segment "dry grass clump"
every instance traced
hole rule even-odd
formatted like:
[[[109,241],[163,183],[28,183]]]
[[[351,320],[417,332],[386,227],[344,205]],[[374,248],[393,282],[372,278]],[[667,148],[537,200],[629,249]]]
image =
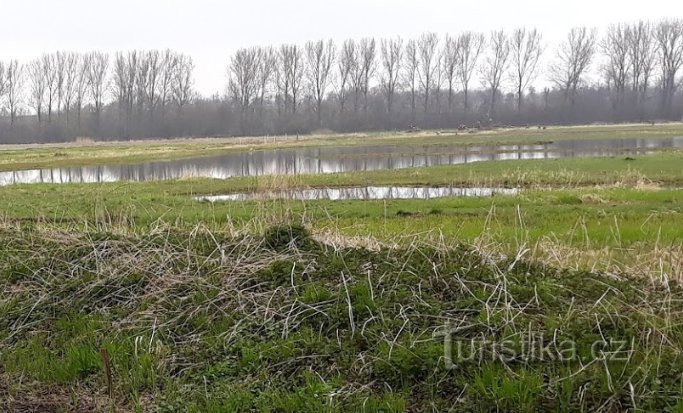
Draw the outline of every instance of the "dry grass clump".
[[[598,195],[593,193],[587,193],[589,194],[585,194],[580,197],[582,203],[587,204],[606,204],[609,202],[604,199]]]
[[[328,230],[315,231],[312,238],[321,243],[342,248],[361,248],[373,251],[377,251],[390,248],[399,248],[396,243],[382,241],[372,236],[350,236],[341,234],[339,231],[332,230],[326,229]]]
[[[91,145],[95,143],[95,141],[92,137],[88,137],[80,136],[74,139],[74,143],[76,143],[78,145]]]
[[[253,192],[263,192],[286,191],[290,189],[300,189],[306,187],[303,177],[299,175],[290,175],[278,174],[276,175],[269,175],[261,176],[256,178],[256,183],[253,189]]]
[[[577,270],[586,269],[593,271],[614,274],[631,274],[661,285],[667,285],[671,279],[679,282],[683,280],[683,247],[676,245],[661,247],[647,248],[634,245],[628,248],[579,248],[561,243],[551,237],[546,237],[534,245],[532,256],[537,259],[550,265],[561,268],[569,268]]]
[[[580,185],[585,181],[587,176],[584,172],[562,168],[556,171],[552,170],[536,169],[520,169],[505,171],[502,174],[502,178],[507,182],[512,182],[518,185],[532,185],[531,188],[541,188],[546,186],[545,182],[555,182],[554,186],[567,187],[575,187]]]

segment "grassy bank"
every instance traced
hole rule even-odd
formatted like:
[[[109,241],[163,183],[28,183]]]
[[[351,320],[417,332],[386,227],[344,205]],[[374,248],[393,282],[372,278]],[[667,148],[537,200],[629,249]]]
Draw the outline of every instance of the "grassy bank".
[[[441,151],[455,151],[469,145],[491,146],[502,145],[543,143],[571,140],[638,138],[665,138],[683,136],[683,124],[673,123],[653,126],[648,124],[569,127],[552,127],[546,130],[532,129],[506,129],[465,133],[428,131],[416,133],[386,132],[355,134],[309,135],[283,137],[190,139],[160,140],[121,142],[95,142],[88,140],[72,143],[37,145],[16,145],[0,146],[0,171],[73,166],[136,163],[155,160],[169,160],[202,156],[219,155],[227,152],[288,147],[341,145],[345,146],[368,145],[422,145],[434,147]]]
[[[149,232],[124,226],[84,230],[4,227],[0,232],[0,289],[0,409],[13,411],[169,411],[208,412],[241,411],[304,412],[495,411],[680,411],[682,331],[678,322],[683,304],[683,291],[674,283],[555,269],[522,259],[497,259],[473,247],[419,244],[369,249],[351,247],[334,239],[312,239],[299,227],[281,227],[250,235],[159,225]],[[459,358],[454,343],[472,344],[483,353],[461,354]],[[503,354],[487,342],[507,343]],[[539,339],[546,351],[527,347]]]

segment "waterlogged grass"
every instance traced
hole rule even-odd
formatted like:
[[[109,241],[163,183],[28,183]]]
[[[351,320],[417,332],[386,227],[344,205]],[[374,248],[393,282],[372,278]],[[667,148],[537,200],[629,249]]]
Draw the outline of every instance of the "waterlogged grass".
[[[0,147],[0,171],[76,166],[136,163],[159,160],[167,160],[216,155],[235,151],[312,146],[421,145],[437,153],[455,152],[469,145],[487,146],[544,143],[573,140],[642,138],[666,138],[683,136],[683,124],[672,123],[653,126],[646,124],[567,127],[552,127],[546,130],[532,128],[506,129],[468,133],[449,131],[427,131],[418,133],[384,132],[345,134],[261,137],[247,138],[215,138],[158,140],[119,142],[95,142],[88,140],[72,143],[37,145],[9,145]]]
[[[264,235],[231,235],[224,232],[161,226],[144,233],[122,226],[101,230],[1,229],[0,288],[0,409],[13,411],[107,411],[210,412],[243,411],[299,412],[504,411],[680,411],[683,331],[677,322],[683,309],[683,290],[674,283],[555,269],[523,259],[496,259],[470,247],[414,244],[371,250],[315,241],[302,226],[269,228]],[[488,343],[506,343],[503,354],[495,347]],[[458,354],[457,343],[473,348]]]
[[[218,228],[225,226],[245,227],[256,221],[266,222],[291,216],[304,217],[305,221],[318,229],[340,230],[347,235],[370,235],[388,241],[399,235],[408,235],[431,231],[437,231],[452,239],[469,242],[483,233],[502,240],[523,236],[532,242],[544,236],[554,235],[577,245],[593,243],[597,246],[629,246],[640,241],[657,240],[663,244],[682,239],[683,229],[680,225],[683,190],[641,190],[626,188],[553,190],[529,190],[517,196],[496,196],[488,198],[450,198],[426,200],[312,201],[263,201],[206,203],[192,200],[189,196],[169,195],[162,193],[145,193],[134,188],[93,191],[79,188],[56,189],[33,195],[12,191],[12,197],[0,200],[7,221],[19,220],[29,224],[52,223],[74,225],[113,222],[129,222],[142,227],[152,226],[159,220],[174,224],[193,225],[199,223]]]
[[[670,278],[683,278],[683,265],[679,251],[682,247],[683,229],[680,224],[683,200],[681,164],[683,157],[679,151],[631,158],[604,158],[493,162],[407,170],[341,174],[239,178],[227,180],[199,180],[126,183],[9,186],[0,188],[0,217],[9,223],[20,222],[25,226],[55,226],[82,228],[95,225],[123,224],[142,229],[152,228],[160,222],[188,228],[200,223],[214,229],[263,231],[265,226],[294,217],[304,222],[317,233],[338,234],[393,244],[409,242],[414,238],[473,244],[485,243],[496,252],[512,255],[526,249],[529,257],[551,261],[554,265],[614,272],[633,271],[648,276],[655,272]],[[292,188],[377,185],[403,185],[504,186],[526,188],[517,196],[497,196],[489,198],[451,198],[426,200],[276,201],[222,202],[212,204],[193,200],[194,195],[277,190]]]
[[[195,179],[133,183],[128,182],[89,184],[35,184],[0,187],[0,194],[6,194],[18,200],[25,196],[41,197],[45,194],[70,194],[92,193],[96,196],[103,193],[110,193],[116,198],[147,193],[157,196],[164,195],[203,195],[272,190],[292,188],[382,185],[433,186],[548,188],[570,188],[592,186],[625,186],[652,185],[668,187],[683,187],[683,152],[675,149],[650,155],[532,160],[487,161],[463,165],[448,165],[392,170],[287,176],[237,177],[225,180],[211,179]]]
[[[195,180],[136,183],[72,184],[59,185],[43,184],[0,187],[0,209],[6,219],[33,222],[74,223],[122,221],[145,227],[159,220],[175,224],[243,225],[255,219],[281,218],[292,214],[305,217],[314,228],[340,228],[349,235],[371,235],[387,240],[401,234],[413,234],[437,229],[447,236],[470,242],[484,231],[506,239],[522,230],[533,241],[547,234],[562,237],[571,235],[572,242],[584,242],[585,238],[600,245],[625,246],[641,241],[671,242],[681,238],[680,217],[683,194],[675,185],[683,185],[683,154],[674,152],[632,158],[604,158],[492,162],[406,170],[340,174],[242,178],[226,180]],[[452,198],[427,200],[325,201],[272,201],[228,202],[211,204],[194,201],[191,196],[292,188],[352,186],[365,185],[498,186],[528,188],[516,196],[498,196],[491,198]]]

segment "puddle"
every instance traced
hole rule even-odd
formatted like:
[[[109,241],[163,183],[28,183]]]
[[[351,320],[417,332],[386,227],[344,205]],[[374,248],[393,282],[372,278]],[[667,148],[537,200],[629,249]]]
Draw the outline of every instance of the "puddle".
[[[370,186],[366,187],[330,188],[319,188],[249,193],[239,193],[223,195],[205,196],[194,197],[195,200],[212,202],[229,201],[270,200],[282,199],[287,200],[370,200],[393,199],[429,199],[451,197],[488,197],[496,195],[515,195],[519,193],[519,189],[515,188],[464,188],[442,187],[407,187],[385,186]]]
[[[154,161],[136,164],[71,167],[0,172],[0,186],[19,184],[46,183],[93,183],[127,181],[135,182],[200,178],[226,179],[234,177],[277,175],[323,174],[362,171],[387,170],[446,165],[466,164],[485,161],[497,161],[531,159],[549,159],[606,156],[633,156],[669,148],[683,148],[683,137],[671,138],[574,140],[522,145],[478,146],[418,145],[376,145],[345,147],[314,147],[271,149],[235,152],[222,155],[167,161]]]

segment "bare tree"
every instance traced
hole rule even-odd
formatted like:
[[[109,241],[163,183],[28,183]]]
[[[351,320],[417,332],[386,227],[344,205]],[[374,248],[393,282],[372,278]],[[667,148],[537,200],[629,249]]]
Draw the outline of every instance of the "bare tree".
[[[259,85],[258,71],[261,64],[261,54],[258,48],[253,47],[246,49],[239,49],[231,59],[228,69],[229,83],[229,90],[232,97],[239,104],[242,120],[244,121],[249,109],[255,101],[257,96]]]
[[[45,75],[45,58],[40,58],[30,62],[27,67],[27,72],[29,80],[29,86],[30,90],[29,95],[29,106],[35,110],[37,117],[39,125],[42,121],[43,107],[46,98],[47,78]]]
[[[75,78],[75,103],[77,114],[78,129],[81,130],[81,115],[83,106],[88,92],[89,86],[88,82],[90,71],[90,60],[87,55],[79,56],[79,60],[77,70],[77,74]]]
[[[537,29],[528,30],[524,28],[519,28],[514,30],[510,40],[511,56],[512,75],[517,94],[517,108],[521,111],[523,103],[524,92],[531,83],[535,80],[538,73],[538,64],[543,53],[542,36]]]
[[[58,61],[56,54],[45,54],[40,59],[40,65],[42,70],[42,74],[44,78],[45,96],[45,103],[47,108],[48,122],[51,122],[54,104],[57,99],[58,81]]]
[[[138,55],[137,65],[134,70],[135,88],[135,95],[134,99],[137,106],[138,119],[141,119],[147,100],[147,95],[149,78],[150,64],[149,56],[147,52],[140,52]]]
[[[177,54],[167,48],[166,50],[162,52],[161,61],[159,71],[159,83],[158,90],[159,96],[157,101],[159,106],[162,119],[165,119],[166,110],[172,95],[172,87],[174,74],[178,63],[178,58]]]
[[[383,39],[381,42],[381,61],[383,69],[381,79],[381,86],[385,99],[387,112],[390,116],[392,113],[395,95],[399,84],[399,76],[403,55],[403,39],[399,38],[387,40]]]
[[[354,113],[357,113],[362,103],[365,112],[367,115],[369,86],[371,78],[376,70],[376,40],[368,38],[363,38],[358,44],[352,43],[348,44],[349,48],[350,72],[350,82],[354,92]]]
[[[371,79],[374,75],[376,68],[376,42],[374,38],[365,38],[360,40],[360,59],[361,87],[363,98],[364,111],[367,116],[368,109],[368,95],[370,88],[370,83]]]
[[[281,46],[277,51],[276,60],[275,80],[277,92],[276,93],[276,101],[278,109],[278,116],[280,116],[284,113],[288,113],[289,103],[291,99],[291,88],[289,76],[286,76],[286,72],[283,61],[282,54],[283,50]]]
[[[435,88],[435,83],[436,71],[439,70],[439,65],[437,53],[439,40],[435,33],[424,33],[419,39],[417,44],[418,48],[419,61],[418,68],[418,75],[424,100],[424,110],[427,115],[429,108],[429,104],[430,92]]]
[[[411,39],[407,43],[405,53],[405,64],[404,81],[408,86],[410,94],[411,118],[411,123],[414,127],[416,120],[416,104],[418,80],[419,60],[419,56],[417,42]]]
[[[353,51],[350,69],[350,84],[353,90],[353,103],[354,113],[357,114],[359,110],[360,106],[363,87],[363,76],[361,50],[360,45],[358,45],[354,42],[349,44],[349,46],[353,45]]]
[[[345,104],[348,98],[348,86],[353,83],[351,78],[356,64],[356,43],[350,39],[343,42],[340,56],[337,67],[339,84],[338,89],[338,98],[340,106],[340,111],[343,113],[345,109]]]
[[[444,58],[443,49],[439,48],[436,52],[436,58],[433,87],[433,93],[432,91],[433,99],[432,98],[433,104],[436,108],[438,114],[440,115],[442,111],[442,104],[441,100],[442,96],[442,88],[444,83],[445,77],[445,73],[443,65]]]
[[[640,110],[643,101],[646,97],[655,62],[656,50],[654,42],[652,26],[646,22],[641,21],[630,25],[627,29],[628,50],[631,67],[632,89],[635,93],[636,103]]]
[[[68,130],[70,119],[70,112],[74,99],[77,95],[79,83],[79,71],[81,64],[81,57],[79,54],[73,52],[63,53],[61,55],[63,67],[63,78],[62,85],[60,89],[60,96],[64,97],[59,99],[64,101],[63,109],[66,116],[66,126]]]
[[[102,110],[104,105],[104,95],[107,85],[107,74],[109,66],[109,57],[107,54],[99,52],[91,52],[86,55],[87,67],[87,83],[90,96],[92,99],[95,111],[96,127],[99,130],[100,119]]]
[[[562,42],[557,52],[556,61],[550,68],[550,73],[551,79],[563,93],[564,97],[564,101],[571,100],[571,104],[575,105],[575,99],[578,87],[582,80],[584,75],[589,67],[595,53],[596,37],[596,32],[594,28],[590,30],[585,27],[578,27],[570,30],[566,40]]]
[[[301,89],[304,71],[303,57],[302,52],[300,47],[296,45],[281,45],[279,52],[279,67],[281,71],[280,75],[284,93],[285,111],[286,113],[289,103],[291,103],[291,113],[296,114],[297,109],[299,102],[299,97]]]
[[[150,50],[145,55],[145,59],[147,63],[146,91],[145,92],[149,112],[150,120],[154,120],[154,112],[158,104],[160,98],[159,91],[162,76],[163,64],[162,53],[156,50]]]
[[[483,82],[490,90],[490,96],[488,117],[492,119],[495,115],[495,106],[497,95],[499,92],[503,75],[505,71],[510,51],[510,42],[506,33],[502,30],[491,32],[489,43],[489,53],[486,58],[482,67],[482,78]]]
[[[334,62],[336,51],[334,43],[330,40],[326,42],[320,40],[316,42],[308,42],[305,47],[306,51],[307,70],[306,73],[310,93],[315,102],[315,108],[317,115],[318,123],[318,127],[322,127],[322,106],[326,93],[332,68]]]
[[[277,57],[275,51],[272,47],[260,48],[261,57],[258,71],[259,93],[259,109],[261,114],[263,114],[265,103],[267,93],[274,74],[277,62]]]
[[[1,100],[5,97],[6,91],[7,86],[6,71],[5,63],[1,61],[0,62],[0,100]]]
[[[463,91],[464,99],[463,105],[466,114],[469,108],[469,85],[473,74],[477,66],[478,60],[485,45],[485,38],[483,34],[466,32],[458,36],[457,41],[457,54],[456,58],[457,66],[457,75]]]
[[[443,50],[443,74],[448,87],[448,112],[451,113],[453,108],[454,93],[458,64],[458,50],[457,39],[447,35],[445,39]]]
[[[612,105],[615,110],[621,110],[624,102],[627,84],[629,80],[631,66],[629,50],[629,32],[628,28],[625,24],[609,25],[606,36],[601,42],[600,47],[607,59],[603,67],[603,71],[608,85],[612,92]]]
[[[128,74],[125,56],[123,53],[117,52],[114,58],[112,77],[112,82],[111,86],[114,97],[118,105],[118,119],[120,132],[123,128],[125,114],[127,113],[127,96]]]
[[[55,75],[55,82],[57,106],[56,107],[59,117],[61,117],[66,91],[67,86],[65,77],[66,78],[67,52],[58,52],[53,55],[53,60]]]
[[[134,108],[137,94],[138,76],[139,56],[137,51],[133,50],[126,53],[117,54],[116,63],[116,67],[123,71],[121,75],[116,72],[114,77],[118,79],[118,83],[123,87],[119,93],[120,103],[123,107],[125,116],[124,126],[125,130],[124,134],[129,134],[133,119]]]
[[[193,60],[190,56],[182,55],[178,55],[178,62],[174,74],[173,85],[172,89],[173,99],[177,107],[179,115],[183,113],[184,107],[191,103],[195,97],[193,76],[194,70],[194,64]]]
[[[673,99],[677,86],[677,73],[683,63],[683,19],[668,19],[660,22],[655,29],[655,37],[658,48],[658,53],[660,64],[662,88],[662,114],[666,117],[672,117],[672,105]]]
[[[6,89],[8,108],[10,115],[10,123],[13,128],[16,118],[22,103],[23,96],[22,94],[24,82],[24,67],[16,60],[12,60],[7,64],[6,75]]]

